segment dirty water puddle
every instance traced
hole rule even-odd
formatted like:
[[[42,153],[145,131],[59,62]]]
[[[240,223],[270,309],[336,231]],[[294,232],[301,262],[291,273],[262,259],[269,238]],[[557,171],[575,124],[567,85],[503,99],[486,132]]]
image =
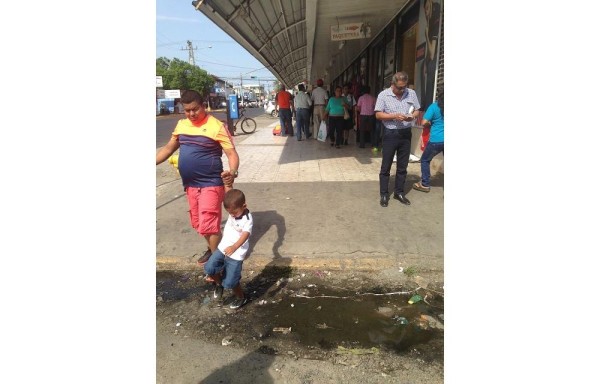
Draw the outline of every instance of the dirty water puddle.
[[[265,354],[285,354],[296,357],[324,360],[342,356],[377,355],[384,352],[392,355],[413,356],[425,361],[443,364],[443,295],[432,294],[423,288],[419,289],[368,287],[370,282],[360,279],[362,286],[357,287],[354,280],[331,282],[315,273],[288,270],[265,271],[242,283],[251,302],[238,310],[228,309],[231,293],[226,290],[222,303],[212,299],[213,286],[204,282],[202,274],[157,273],[157,323],[167,327],[173,326],[173,333],[207,339],[216,343],[254,349]]]

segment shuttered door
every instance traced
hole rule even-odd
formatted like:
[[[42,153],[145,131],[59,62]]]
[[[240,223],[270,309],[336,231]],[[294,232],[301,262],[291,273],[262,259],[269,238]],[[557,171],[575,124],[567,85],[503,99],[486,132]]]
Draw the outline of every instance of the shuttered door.
[[[436,83],[436,95],[434,95],[434,101],[438,91],[443,90],[444,86],[444,18],[445,20],[443,9],[441,15],[441,23],[440,40],[438,56],[438,63]]]

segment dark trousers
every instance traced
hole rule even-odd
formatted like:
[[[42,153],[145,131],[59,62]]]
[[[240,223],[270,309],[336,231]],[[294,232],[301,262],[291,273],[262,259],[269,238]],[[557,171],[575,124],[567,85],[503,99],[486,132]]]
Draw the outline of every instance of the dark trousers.
[[[381,130],[382,132],[384,126],[383,125],[380,120],[376,120],[373,133],[372,131],[371,134],[371,143],[372,147],[380,147],[381,139]]]
[[[365,147],[366,137],[367,134],[373,134],[376,118],[375,120],[375,115],[360,115],[359,134],[360,132],[360,147],[363,148]]]
[[[309,134],[310,134],[309,129],[309,123],[310,117],[309,113],[310,113],[308,108],[296,108],[296,136],[298,140],[300,140],[304,131],[305,138],[308,138]]]
[[[394,192],[398,194],[404,193],[404,188],[407,172],[407,167],[409,162],[412,133],[411,128],[396,130],[391,130],[384,128],[382,139],[382,163],[379,176],[380,186],[380,194],[388,194],[388,190],[391,166],[392,166],[394,155],[397,157],[395,185]]]
[[[343,138],[344,120],[343,116],[329,116],[329,136],[331,143],[335,143],[336,146],[341,146],[343,143]]]
[[[290,108],[280,108],[279,111],[279,115],[281,130],[281,136],[289,135],[293,135],[292,120],[292,112]]]

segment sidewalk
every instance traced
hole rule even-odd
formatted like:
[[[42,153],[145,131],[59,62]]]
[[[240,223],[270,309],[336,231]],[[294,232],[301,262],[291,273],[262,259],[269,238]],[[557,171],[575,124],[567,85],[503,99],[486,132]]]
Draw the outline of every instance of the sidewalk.
[[[443,174],[433,172],[431,192],[427,193],[412,190],[411,185],[420,179],[420,163],[409,163],[406,192],[413,205],[407,207],[392,199],[387,208],[380,207],[378,178],[381,162],[381,152],[373,153],[370,148],[359,149],[354,142],[354,132],[350,133],[350,145],[337,149],[314,139],[297,141],[295,137],[272,136],[272,129],[279,120],[262,117],[256,118],[259,127],[254,134],[234,136],[240,160],[239,175],[234,186],[245,192],[249,208],[254,216],[255,225],[251,240],[251,251],[244,268],[258,268],[268,265],[284,265],[301,268],[339,270],[348,269],[398,274],[401,268],[413,267],[443,277],[443,211]],[[194,260],[206,249],[205,242],[189,225],[187,205],[181,182],[174,168],[166,162],[157,167],[156,256],[157,270],[192,270],[198,268]],[[393,188],[395,163],[391,170],[390,192]],[[225,169],[229,168],[224,155]]]

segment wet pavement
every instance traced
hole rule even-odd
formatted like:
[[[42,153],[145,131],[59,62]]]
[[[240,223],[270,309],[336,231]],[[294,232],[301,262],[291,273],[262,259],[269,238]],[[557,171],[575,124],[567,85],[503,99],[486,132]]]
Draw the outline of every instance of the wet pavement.
[[[213,299],[213,285],[203,281],[203,274],[192,272],[183,273],[161,272],[157,273],[157,314],[163,325],[170,326],[180,336],[203,339],[216,344],[237,346],[267,354],[280,354],[309,359],[335,362],[340,356],[373,354],[393,368],[396,356],[412,356],[428,364],[443,365],[443,293],[431,288],[421,288],[416,285],[389,287],[382,287],[360,274],[341,275],[330,271],[306,271],[275,267],[265,269],[258,273],[254,271],[246,272],[242,281],[250,302],[238,310],[229,309],[228,305],[233,297],[227,290],[221,300]]]

